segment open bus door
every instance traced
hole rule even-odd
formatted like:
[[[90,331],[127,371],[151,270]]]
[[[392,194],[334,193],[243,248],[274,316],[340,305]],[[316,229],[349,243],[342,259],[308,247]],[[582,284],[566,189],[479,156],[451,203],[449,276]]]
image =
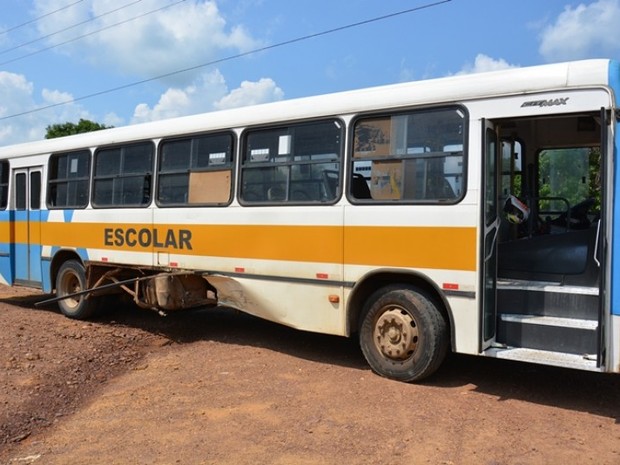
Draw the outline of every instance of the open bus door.
[[[15,283],[39,288],[42,280],[41,265],[41,190],[42,166],[33,167],[14,169],[12,175],[14,199],[14,209],[15,215],[13,223],[15,241],[13,257],[14,277]]]
[[[609,164],[613,158],[615,150],[609,143],[613,143],[613,137],[609,137],[613,126],[613,112],[608,113],[607,109],[603,107],[600,110],[600,124],[601,128],[600,139],[600,164],[599,168],[600,190],[600,209],[593,255],[600,272],[599,285],[597,346],[597,366],[601,367],[605,365],[606,347],[606,311],[608,303],[607,299],[610,297],[606,291],[609,282],[607,257],[609,252],[607,234],[608,226],[613,209],[608,204],[609,195],[606,193],[613,188],[608,183]]]
[[[505,119],[493,121],[497,126],[484,123],[483,188],[480,238],[481,244],[480,290],[481,294],[481,328],[480,345],[486,356],[598,371],[605,365],[606,325],[607,239],[609,207],[608,177],[610,144],[609,110]],[[505,214],[503,204],[508,198],[517,208]],[[503,223],[498,237],[494,236],[500,218]]]
[[[497,240],[500,224],[498,210],[499,156],[499,140],[498,133],[493,123],[483,120],[483,139],[484,143],[482,187],[482,203],[483,207],[481,223],[482,258],[481,262],[482,266],[481,273],[482,280],[481,287],[481,302],[482,308],[480,350],[482,351],[490,346],[495,341],[497,306]]]

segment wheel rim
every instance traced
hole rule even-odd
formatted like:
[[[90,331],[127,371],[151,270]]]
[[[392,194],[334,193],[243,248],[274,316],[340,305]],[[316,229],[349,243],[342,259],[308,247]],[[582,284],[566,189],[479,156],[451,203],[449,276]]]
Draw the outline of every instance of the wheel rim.
[[[415,320],[403,307],[397,306],[391,306],[385,308],[376,322],[373,333],[373,338],[378,350],[386,357],[392,360],[398,361],[402,361],[411,357],[415,351],[418,341],[418,329]]]
[[[76,274],[70,272],[66,272],[62,277],[61,282],[61,294],[66,295],[73,294],[82,291],[82,287],[79,278]],[[64,301],[66,306],[72,308],[77,307],[82,297],[74,298],[76,297],[65,298]]]

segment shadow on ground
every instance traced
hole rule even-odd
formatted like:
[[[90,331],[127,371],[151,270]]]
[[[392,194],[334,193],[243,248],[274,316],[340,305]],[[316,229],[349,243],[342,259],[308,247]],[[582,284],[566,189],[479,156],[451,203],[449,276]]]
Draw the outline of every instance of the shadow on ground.
[[[223,343],[264,348],[304,359],[367,371],[369,370],[355,339],[304,332],[256,318],[238,311],[222,307],[197,309],[161,316],[155,312],[139,309],[131,305],[111,307],[94,321],[107,325],[132,327],[162,336],[178,344],[189,344],[196,341],[209,340]],[[479,357],[451,354],[437,373],[423,384],[447,389],[469,385],[473,385],[475,391],[496,397],[500,402],[509,399],[513,399],[560,408],[581,411],[613,419],[620,425],[620,376],[616,374],[603,374]],[[4,302],[38,311],[55,312],[62,317],[54,304],[34,308],[35,303],[45,299],[39,294],[1,298]]]

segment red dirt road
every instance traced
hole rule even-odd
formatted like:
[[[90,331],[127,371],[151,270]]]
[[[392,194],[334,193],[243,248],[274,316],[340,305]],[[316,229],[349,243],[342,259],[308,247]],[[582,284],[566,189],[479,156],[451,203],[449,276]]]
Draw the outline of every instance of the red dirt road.
[[[423,384],[404,384],[383,379],[370,372],[355,341],[296,331],[225,309],[205,309],[163,317],[133,308],[115,308],[94,322],[66,320],[55,308],[35,309],[33,303],[43,297],[35,291],[0,287],[0,464],[364,464],[387,463],[410,464],[565,464],[569,463],[620,464],[620,376],[579,372],[473,357],[451,356],[437,374]]]

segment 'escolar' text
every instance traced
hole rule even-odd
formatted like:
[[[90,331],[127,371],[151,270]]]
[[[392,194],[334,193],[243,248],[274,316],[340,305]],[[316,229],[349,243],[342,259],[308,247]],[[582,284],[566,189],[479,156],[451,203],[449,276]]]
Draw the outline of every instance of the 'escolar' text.
[[[125,229],[121,228],[104,228],[104,245],[120,247],[124,246],[133,247],[143,247],[166,248],[181,249],[192,250],[191,240],[192,236],[191,231],[183,229],[177,230],[172,229],[162,230],[145,228],[139,229],[129,228]]]

